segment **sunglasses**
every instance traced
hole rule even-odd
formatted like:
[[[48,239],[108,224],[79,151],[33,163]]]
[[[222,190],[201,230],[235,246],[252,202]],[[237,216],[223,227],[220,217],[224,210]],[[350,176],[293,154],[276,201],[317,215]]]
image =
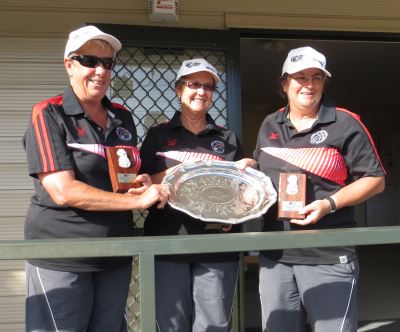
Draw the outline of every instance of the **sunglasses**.
[[[104,69],[109,70],[113,69],[117,61],[113,58],[101,58],[96,56],[86,55],[74,55],[76,56],[71,56],[70,59],[78,61],[82,66],[89,68],[95,68],[101,64],[103,65]]]
[[[204,83],[204,84],[199,82],[193,81],[195,82],[189,81],[183,81],[183,84],[189,88],[195,90],[202,88],[206,91],[212,92],[216,90],[216,85],[214,84]]]

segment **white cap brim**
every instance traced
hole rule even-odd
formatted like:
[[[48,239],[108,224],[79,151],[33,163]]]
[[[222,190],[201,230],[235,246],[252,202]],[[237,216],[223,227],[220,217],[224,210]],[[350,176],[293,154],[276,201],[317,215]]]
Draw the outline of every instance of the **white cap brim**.
[[[215,83],[221,83],[222,81],[219,76],[215,67],[205,60],[206,59],[198,58],[200,59],[195,59],[185,60],[182,64],[175,79],[175,82],[178,82],[182,77],[199,72],[207,72],[211,74],[213,76]]]
[[[96,27],[92,26],[86,26],[70,33],[69,38],[66,45],[64,56],[64,58],[67,58],[69,54],[76,51],[84,45],[87,41],[98,39],[106,41],[113,49],[116,54],[122,47],[122,44],[118,39],[111,35],[103,32]]]

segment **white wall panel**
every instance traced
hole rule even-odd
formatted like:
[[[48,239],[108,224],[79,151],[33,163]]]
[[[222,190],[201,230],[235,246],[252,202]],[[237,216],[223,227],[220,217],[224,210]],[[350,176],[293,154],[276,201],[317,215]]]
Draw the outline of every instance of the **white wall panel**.
[[[24,224],[25,216],[14,217],[10,216],[4,216],[0,218],[0,240],[23,240]],[[0,270],[4,269],[8,266],[9,270],[14,264],[9,265],[2,265],[7,262],[9,263],[14,261],[0,261]]]
[[[0,190],[0,217],[18,217],[25,216],[28,205],[33,192],[32,190]]]
[[[27,111],[21,112],[16,112],[0,111],[0,139],[3,138],[17,137],[22,139],[24,133],[28,122],[30,113],[30,109],[25,110]],[[14,148],[21,149],[21,141],[19,142],[14,142],[17,144]],[[0,141],[0,144],[3,144],[3,141]],[[9,141],[8,144],[12,144]]]
[[[63,51],[68,36],[67,34],[62,38],[48,38],[40,37],[36,38],[20,37],[9,37],[5,36],[0,38],[1,45],[0,52],[0,62],[19,59],[25,59],[37,61],[46,61],[50,60],[62,63],[63,56],[64,52]]]
[[[0,163],[15,163],[26,162],[26,160],[22,146],[22,138],[28,124],[32,107],[38,102],[61,93],[68,82],[64,84],[59,84],[38,86],[18,85],[18,88],[13,88],[9,86],[5,87],[0,85]],[[41,74],[46,76],[46,73]]]
[[[25,293],[25,272],[22,270],[12,270],[10,271],[0,271],[0,293],[2,297],[11,296],[23,296]]]
[[[14,164],[10,162],[8,163],[0,163],[0,190],[8,190],[29,189],[33,189],[32,179],[27,173],[27,168],[26,164]]]
[[[61,60],[57,63],[53,63],[38,61],[23,62],[19,60],[20,61],[0,61],[0,71],[2,74],[0,77],[0,85],[17,86],[21,84],[26,85],[43,85],[43,86],[56,84],[60,84],[60,82],[67,82],[66,77],[67,79],[66,72]],[[18,75],[15,73],[21,73]]]
[[[21,293],[20,295],[6,296],[0,296],[0,332],[20,332],[25,331],[24,324],[24,315],[25,299]]]
[[[21,136],[16,136],[12,137],[2,136],[0,134],[0,164],[5,163],[3,164],[26,163],[26,159],[22,144],[22,140]],[[3,129],[0,123],[0,133]],[[13,134],[16,130],[11,130]]]
[[[7,261],[0,261],[0,271],[15,270],[20,270],[24,269],[25,261],[21,260],[11,260]]]

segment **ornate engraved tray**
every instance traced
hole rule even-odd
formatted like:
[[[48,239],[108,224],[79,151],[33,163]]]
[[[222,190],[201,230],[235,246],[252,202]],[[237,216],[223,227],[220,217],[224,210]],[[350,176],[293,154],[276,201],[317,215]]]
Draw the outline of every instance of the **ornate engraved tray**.
[[[196,161],[198,162],[183,163],[178,166],[169,174],[165,176],[162,182],[168,185],[171,193],[169,203],[172,207],[204,221],[237,224],[247,220],[256,218],[264,214],[277,199],[277,195],[270,178],[263,173],[248,167],[244,170],[240,170],[235,162],[219,161]]]

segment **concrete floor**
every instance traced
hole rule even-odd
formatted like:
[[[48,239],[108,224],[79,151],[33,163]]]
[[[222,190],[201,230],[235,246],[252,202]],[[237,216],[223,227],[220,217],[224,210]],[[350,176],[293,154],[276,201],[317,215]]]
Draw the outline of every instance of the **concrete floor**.
[[[359,252],[360,266],[359,291],[359,325],[358,332],[400,332],[400,244],[392,245],[362,246],[358,248]],[[258,295],[258,287],[257,264],[249,264],[245,276],[246,279],[245,310],[246,332],[257,332],[261,331],[260,324],[260,307]]]

